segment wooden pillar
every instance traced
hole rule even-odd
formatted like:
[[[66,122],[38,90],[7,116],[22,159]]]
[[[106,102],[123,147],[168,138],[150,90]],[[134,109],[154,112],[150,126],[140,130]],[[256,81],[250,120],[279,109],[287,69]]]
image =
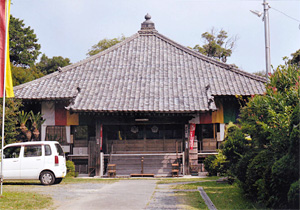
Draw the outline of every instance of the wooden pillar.
[[[197,173],[198,163],[198,139],[195,137],[199,137],[195,135],[198,133],[195,132],[194,142],[193,143],[193,148],[191,149],[189,145],[189,165],[190,173],[192,174]],[[191,127],[190,125],[189,127]],[[189,140],[190,142],[190,139]]]
[[[100,171],[99,176],[102,178],[104,174],[103,175],[104,171],[104,153],[102,152],[100,152]]]
[[[96,154],[95,153],[96,162],[95,160],[96,164],[96,176],[101,176],[101,169],[100,165],[101,167],[100,158],[100,147],[101,135],[100,137],[101,125],[100,120],[97,120],[96,123],[96,146],[95,150],[94,150]]]
[[[182,152],[182,162],[183,170],[182,173],[184,177],[185,174],[185,152]]]

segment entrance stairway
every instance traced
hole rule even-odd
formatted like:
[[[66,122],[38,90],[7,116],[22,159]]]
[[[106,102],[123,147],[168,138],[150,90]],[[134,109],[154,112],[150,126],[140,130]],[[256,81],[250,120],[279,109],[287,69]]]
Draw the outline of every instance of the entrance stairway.
[[[141,154],[139,155],[129,155],[115,156],[111,156],[110,164],[116,164],[116,175],[119,176],[129,176],[132,174],[154,174],[155,177],[161,177],[172,176],[172,164],[176,162],[176,155],[154,155],[156,154],[150,155],[145,155]],[[142,169],[142,164],[143,166],[143,172]],[[143,165],[142,163],[141,159],[142,161],[143,159]]]

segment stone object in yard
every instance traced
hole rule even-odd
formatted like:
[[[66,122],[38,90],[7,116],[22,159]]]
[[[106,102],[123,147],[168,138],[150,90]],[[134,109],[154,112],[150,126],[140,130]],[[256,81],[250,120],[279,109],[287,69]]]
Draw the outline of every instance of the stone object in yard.
[[[220,178],[215,182],[220,183],[228,183],[228,177],[222,177]]]

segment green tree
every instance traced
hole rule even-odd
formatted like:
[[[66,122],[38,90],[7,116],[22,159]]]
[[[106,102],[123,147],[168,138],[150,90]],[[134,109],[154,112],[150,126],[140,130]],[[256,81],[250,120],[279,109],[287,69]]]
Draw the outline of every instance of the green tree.
[[[46,75],[54,72],[58,70],[59,67],[63,67],[71,64],[69,58],[64,58],[61,56],[55,56],[51,58],[49,58],[44,54],[43,54],[40,60],[40,62],[36,64],[36,68],[41,72]]]
[[[11,71],[12,69],[12,73],[13,85],[15,86],[31,81],[41,77],[45,75],[44,74],[38,70],[35,66],[33,66],[29,68],[20,67],[14,66],[12,64]]]
[[[10,56],[11,62],[15,65],[24,67],[28,67],[34,64],[35,61],[40,53],[40,51],[39,51],[41,47],[37,42],[38,40],[36,35],[34,32],[34,30],[29,27],[25,27],[24,21],[14,17],[11,14],[10,18],[9,37],[9,44]]]
[[[97,54],[100,52],[105,50],[126,39],[126,38],[123,34],[121,37],[110,39],[105,38],[101,40],[96,44],[92,46],[92,48],[88,51],[87,55],[90,56]]]
[[[260,70],[262,71],[254,72],[253,74],[258,76],[265,77],[266,77],[266,71],[264,70]]]
[[[292,57],[289,61],[290,64],[294,64],[300,66],[300,49],[298,50],[294,53],[291,54]]]
[[[300,117],[299,91],[300,69],[295,65],[286,64],[278,67],[266,85],[266,94],[253,97],[241,111],[240,118],[240,122],[242,133],[251,136],[251,149],[239,150],[240,146],[233,146],[239,144],[229,144],[225,143],[224,153],[229,160],[236,164],[232,172],[238,179],[246,195],[272,208],[290,208],[296,205],[291,193],[295,192],[292,184],[299,180],[299,150],[300,128]],[[228,135],[232,135],[235,133],[229,132]],[[230,151],[231,156],[225,151]]]
[[[212,57],[221,60],[222,62],[226,62],[228,57],[230,57],[232,53],[232,51],[235,45],[237,40],[237,36],[229,38],[226,31],[222,30],[222,29],[217,33],[213,27],[210,32],[207,32],[203,33],[201,37],[204,41],[204,45],[203,46],[197,45],[195,45],[193,49],[209,57]]]
[[[21,101],[20,99],[8,98],[6,99],[5,108],[5,123],[4,130],[5,140],[5,144],[13,143],[14,142],[18,141],[18,139],[16,139],[16,137],[19,133],[18,128],[17,130],[18,118],[20,112],[19,110],[22,105]],[[0,99],[1,103],[0,111],[2,114],[3,110],[2,108],[3,104],[3,98]],[[1,113],[0,120],[0,125],[2,128],[2,115]],[[1,139],[2,141],[2,136]]]

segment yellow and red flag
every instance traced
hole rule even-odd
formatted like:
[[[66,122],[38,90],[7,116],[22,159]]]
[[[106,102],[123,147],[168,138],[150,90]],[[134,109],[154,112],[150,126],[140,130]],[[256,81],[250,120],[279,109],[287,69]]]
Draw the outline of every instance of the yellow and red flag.
[[[4,87],[4,82],[5,80],[5,85],[6,97],[14,97],[13,89],[13,85],[11,71],[9,52],[9,30],[10,8],[10,0],[0,0],[0,53],[0,97],[3,97]]]

